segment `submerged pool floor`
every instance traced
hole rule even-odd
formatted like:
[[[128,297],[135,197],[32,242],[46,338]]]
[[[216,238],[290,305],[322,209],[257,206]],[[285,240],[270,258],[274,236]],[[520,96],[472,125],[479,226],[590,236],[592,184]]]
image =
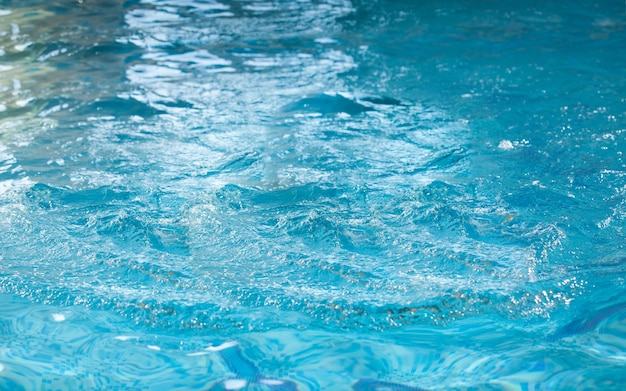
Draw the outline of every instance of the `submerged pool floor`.
[[[440,1],[432,2],[313,0],[275,2],[191,0],[7,1],[0,9],[0,389],[15,390],[174,390],[623,390],[626,386],[626,157],[626,5],[622,1],[557,3]]]

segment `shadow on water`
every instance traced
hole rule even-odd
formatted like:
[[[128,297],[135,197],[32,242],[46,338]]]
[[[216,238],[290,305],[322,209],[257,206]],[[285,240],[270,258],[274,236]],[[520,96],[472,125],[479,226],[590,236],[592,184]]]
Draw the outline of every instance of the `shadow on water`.
[[[336,114],[343,113],[352,116],[367,112],[375,111],[377,106],[402,106],[406,104],[397,99],[386,97],[370,97],[356,98],[339,94],[322,94],[315,96],[307,97],[284,107],[283,112],[291,114],[298,113],[303,113],[323,115]]]
[[[610,318],[626,310],[626,302],[619,302],[614,304],[598,308],[590,309],[583,314],[577,317],[565,325],[561,327],[553,334],[548,337],[549,342],[586,333],[597,329],[600,324]]]

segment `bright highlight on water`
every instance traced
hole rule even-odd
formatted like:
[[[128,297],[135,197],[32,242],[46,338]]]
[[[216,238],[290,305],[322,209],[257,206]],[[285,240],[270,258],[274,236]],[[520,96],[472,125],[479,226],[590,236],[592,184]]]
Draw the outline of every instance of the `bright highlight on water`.
[[[0,8],[0,390],[519,390],[624,389],[626,385],[626,162],[626,5],[620,1],[592,2],[342,1],[111,0],[7,1]]]

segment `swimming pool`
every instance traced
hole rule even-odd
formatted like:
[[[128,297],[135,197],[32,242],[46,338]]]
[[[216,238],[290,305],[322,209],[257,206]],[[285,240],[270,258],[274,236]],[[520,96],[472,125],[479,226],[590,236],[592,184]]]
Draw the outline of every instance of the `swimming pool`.
[[[626,210],[625,122],[626,112],[626,6],[622,1],[557,3],[444,1],[436,2],[305,0],[296,2],[135,0],[3,2],[0,17],[0,389],[56,389],[454,390],[623,389],[626,385],[626,251],[623,244]]]

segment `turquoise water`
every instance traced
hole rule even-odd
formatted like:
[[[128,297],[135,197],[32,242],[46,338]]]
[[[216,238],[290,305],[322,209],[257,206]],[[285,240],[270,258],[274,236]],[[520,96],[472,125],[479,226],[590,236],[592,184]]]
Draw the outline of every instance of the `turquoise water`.
[[[209,390],[553,390],[626,388],[626,157],[626,4],[622,1],[526,2],[301,0],[280,2],[187,0],[3,1],[0,9],[0,389],[15,390]]]

